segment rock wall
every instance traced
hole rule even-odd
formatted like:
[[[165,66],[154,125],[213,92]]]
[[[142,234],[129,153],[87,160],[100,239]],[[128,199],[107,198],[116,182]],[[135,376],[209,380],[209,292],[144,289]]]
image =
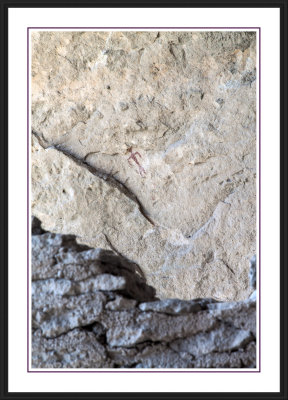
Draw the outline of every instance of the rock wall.
[[[36,32],[32,34],[32,210],[34,215],[40,218],[45,229],[57,233],[76,235],[79,243],[116,251],[140,266],[149,284],[156,288],[158,297],[186,299],[209,296],[221,301],[244,300],[252,293],[249,283],[249,260],[256,252],[256,123],[256,41],[254,32],[168,32],[164,31],[136,32]]]
[[[110,251],[99,249],[94,249],[78,244],[73,236],[44,232],[35,218],[32,225],[34,234],[32,238],[32,368],[256,368],[256,311],[255,294],[249,299],[241,302],[223,303],[207,298],[187,301],[176,299],[159,300],[155,295],[155,290],[147,284],[137,265]]]

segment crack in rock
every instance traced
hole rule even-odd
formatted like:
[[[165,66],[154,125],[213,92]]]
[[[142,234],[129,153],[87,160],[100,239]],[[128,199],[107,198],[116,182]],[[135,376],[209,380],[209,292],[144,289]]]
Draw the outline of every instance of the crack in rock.
[[[155,222],[149,217],[146,211],[136,195],[126,186],[118,180],[113,176],[108,174],[104,171],[96,168],[92,166],[85,161],[85,157],[81,159],[77,157],[68,150],[58,144],[49,144],[45,145],[44,142],[45,140],[42,135],[32,130],[32,133],[37,139],[42,148],[46,150],[50,148],[54,149],[60,152],[69,158],[78,165],[86,169],[91,173],[106,182],[114,188],[116,188],[127,197],[135,203],[137,204],[139,210],[142,215],[148,222],[154,226],[156,226]]]

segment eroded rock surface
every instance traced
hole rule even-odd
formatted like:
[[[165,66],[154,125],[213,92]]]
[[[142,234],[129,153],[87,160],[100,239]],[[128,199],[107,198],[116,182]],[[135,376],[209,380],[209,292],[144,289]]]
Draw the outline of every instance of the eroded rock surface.
[[[249,282],[249,261],[256,251],[256,187],[255,183],[256,165],[256,91],[256,69],[255,32],[123,32],[36,32],[32,34],[32,171],[32,212],[42,221],[44,229],[57,233],[77,235],[79,242],[95,248],[113,249],[141,266],[149,284],[156,287],[158,297],[187,299],[209,297],[225,301],[246,299],[251,293]]]
[[[223,303],[210,299],[196,299],[189,301],[174,299],[159,300],[155,295],[155,290],[149,286],[134,264],[110,251],[90,248],[77,244],[74,237],[46,232],[39,230],[32,237],[32,368],[256,368],[256,305],[254,297],[242,302]]]

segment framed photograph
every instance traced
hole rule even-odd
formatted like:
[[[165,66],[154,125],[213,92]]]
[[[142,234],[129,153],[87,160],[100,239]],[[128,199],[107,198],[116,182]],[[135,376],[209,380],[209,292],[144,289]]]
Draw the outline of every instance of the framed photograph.
[[[2,269],[1,328],[1,400],[12,397],[181,398],[287,398],[287,297],[286,293],[287,189],[286,177],[287,125],[287,0],[276,3],[212,2],[169,4],[110,5],[87,3],[1,3],[2,76],[3,182],[8,194],[4,201],[2,246],[6,259]]]

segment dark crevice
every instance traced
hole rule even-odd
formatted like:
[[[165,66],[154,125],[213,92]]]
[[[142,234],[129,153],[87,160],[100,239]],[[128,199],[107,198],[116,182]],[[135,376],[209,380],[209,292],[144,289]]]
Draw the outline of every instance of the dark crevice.
[[[169,47],[168,48],[170,53],[177,62],[177,58],[174,52],[173,47],[173,43],[169,43]]]
[[[220,259],[220,261],[222,261],[226,268],[234,275],[235,275],[235,273],[233,269],[224,261],[222,260],[224,259]]]
[[[48,232],[44,230],[41,225],[41,221],[37,218],[38,217],[32,216],[32,220],[31,227],[32,235],[40,235],[46,233]]]
[[[186,53],[184,49],[182,49],[182,59],[184,70],[187,66]]]
[[[49,337],[44,335],[42,331],[41,327],[40,327],[36,329],[40,329],[42,333],[42,337],[47,340],[50,340],[57,339],[68,334],[70,332],[72,332],[76,330],[82,330],[82,326],[80,326],[82,325],[78,326],[74,328],[69,329],[57,335]]]
[[[147,212],[141,203],[138,198],[130,189],[117,179],[113,176],[108,174],[104,171],[100,169],[94,167],[89,164],[85,159],[86,158],[81,159],[77,157],[68,150],[59,144],[48,144],[44,137],[38,133],[32,130],[32,134],[37,138],[39,143],[41,147],[45,149],[52,148],[60,152],[65,155],[78,165],[85,168],[91,173],[101,179],[108,183],[112,187],[117,189],[136,204],[143,217],[151,224],[155,226],[154,222],[149,216]]]
[[[92,327],[93,328],[94,323],[91,324],[82,326],[82,329],[88,331],[88,332],[92,332],[93,331]]]
[[[121,368],[136,368],[139,363],[137,362],[132,363],[127,365],[125,365]]]
[[[158,32],[156,37],[154,41],[152,42],[155,43],[160,36],[160,32]]]
[[[95,336],[98,342],[103,345],[107,345],[106,329],[104,327],[100,322],[95,322],[93,323],[88,325],[82,326],[82,329],[89,332],[92,332]]]

